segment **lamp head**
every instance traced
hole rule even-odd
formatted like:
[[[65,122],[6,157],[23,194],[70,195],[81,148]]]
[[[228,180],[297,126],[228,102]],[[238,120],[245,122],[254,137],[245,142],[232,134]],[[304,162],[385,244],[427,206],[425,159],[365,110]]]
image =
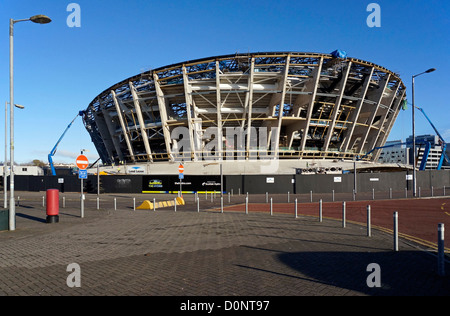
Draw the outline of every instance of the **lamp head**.
[[[32,16],[30,19],[32,22],[40,24],[46,24],[51,22],[52,21],[48,16],[44,15],[34,15],[36,16]]]
[[[425,71],[426,73],[430,73],[436,70],[435,68],[431,68]]]

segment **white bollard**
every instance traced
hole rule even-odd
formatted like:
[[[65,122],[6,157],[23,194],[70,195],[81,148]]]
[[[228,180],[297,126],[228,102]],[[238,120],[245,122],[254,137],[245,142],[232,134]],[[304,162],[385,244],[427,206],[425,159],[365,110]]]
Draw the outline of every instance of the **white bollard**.
[[[398,211],[394,212],[393,217],[394,221],[393,226],[393,238],[394,238],[393,242],[394,246],[394,251],[398,251],[399,250],[398,243]]]
[[[346,226],[346,204],[345,200],[342,204],[342,227],[345,228]]]
[[[297,203],[298,205],[297,200],[298,199],[295,199],[295,218],[297,218],[298,207]]]
[[[445,231],[444,223],[439,223],[438,226],[438,275],[441,276],[445,276],[445,263],[444,244],[444,229]]]
[[[323,220],[322,211],[323,213],[323,203],[321,198],[319,201],[319,222],[322,222]]]

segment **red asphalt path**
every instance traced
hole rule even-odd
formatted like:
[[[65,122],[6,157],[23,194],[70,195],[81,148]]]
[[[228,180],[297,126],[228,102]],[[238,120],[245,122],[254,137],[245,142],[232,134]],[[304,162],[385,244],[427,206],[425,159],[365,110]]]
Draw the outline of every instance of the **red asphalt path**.
[[[445,235],[449,237],[450,225],[450,198],[423,198],[419,199],[380,200],[362,201],[346,201],[346,222],[354,222],[366,225],[367,221],[367,205],[371,205],[371,224],[373,229],[377,228],[389,232],[393,230],[393,212],[398,211],[398,218],[399,236],[405,238],[415,241],[428,247],[437,248],[438,224],[443,222],[445,226]],[[342,220],[342,202],[323,202],[323,219],[330,218]],[[319,202],[313,203],[299,203],[298,208],[297,215],[319,216]],[[273,203],[273,213],[295,214],[295,208],[294,203]],[[249,213],[254,212],[265,212],[270,214],[270,204],[264,203],[250,203],[248,207]],[[245,204],[224,207],[224,211],[236,211],[245,212]],[[446,246],[446,251],[450,251],[450,247]]]

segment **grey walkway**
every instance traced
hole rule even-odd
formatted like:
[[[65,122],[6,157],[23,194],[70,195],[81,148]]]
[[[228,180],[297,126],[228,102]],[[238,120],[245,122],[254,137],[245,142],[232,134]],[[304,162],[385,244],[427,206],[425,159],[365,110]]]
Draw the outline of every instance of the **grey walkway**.
[[[45,210],[40,199],[43,193],[21,193],[21,206],[17,207],[17,231],[0,233],[0,295],[97,295],[230,296],[375,295],[450,295],[449,264],[446,268],[447,276],[437,277],[437,258],[408,242],[400,240],[400,252],[392,252],[392,236],[374,229],[371,237],[366,237],[365,227],[348,223],[344,229],[339,221],[325,219],[321,224],[313,217],[292,218],[288,215],[222,213],[215,211],[202,211],[198,214],[194,203],[178,207],[177,212],[170,208],[154,211],[142,210],[133,211],[131,202],[120,202],[116,211],[112,206],[113,195],[102,195],[102,204],[111,206],[96,211],[94,196],[87,196],[85,218],[80,218],[77,195],[67,195],[66,208],[60,208],[60,224],[45,224]],[[370,273],[366,267],[371,263],[377,263],[381,270],[381,287],[370,288],[365,281]],[[81,286],[71,288],[65,283],[69,274],[66,267],[73,262],[80,266]]]

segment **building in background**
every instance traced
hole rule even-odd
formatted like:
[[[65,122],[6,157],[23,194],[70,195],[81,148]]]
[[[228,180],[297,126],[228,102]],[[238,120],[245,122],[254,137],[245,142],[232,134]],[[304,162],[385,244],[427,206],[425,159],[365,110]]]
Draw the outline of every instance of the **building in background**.
[[[392,146],[388,147],[382,149],[381,154],[380,152],[379,162],[388,163],[409,164],[409,150],[404,143],[400,140],[390,141],[386,142],[385,146]]]
[[[420,135],[416,136],[416,167],[419,168],[425,152],[425,147],[428,142],[431,146],[429,151],[428,156],[425,167],[426,170],[437,169],[442,153],[442,148],[439,142],[439,138],[437,135],[427,134],[425,135]],[[413,165],[412,140],[412,136],[409,136],[406,140],[408,149],[410,150],[410,155],[409,164]]]
[[[382,150],[379,158],[379,162],[386,163],[395,163],[413,165],[412,136],[409,136],[405,142],[398,140],[386,142],[385,146]],[[440,160],[442,155],[442,148],[437,135],[428,134],[424,135],[420,135],[416,136],[416,168],[419,168],[424,155],[426,144],[429,143],[430,147],[425,167],[426,170],[437,169]],[[450,169],[450,164],[447,163],[444,158],[443,169]],[[449,146],[448,145],[446,151],[448,157],[450,152]]]
[[[17,175],[27,175],[40,176],[44,175],[44,170],[42,167],[34,165],[15,165],[14,170],[14,174]],[[4,175],[3,174],[3,170],[4,166],[0,166],[0,176]],[[8,165],[7,167],[7,175],[8,177],[10,173],[10,169]]]

